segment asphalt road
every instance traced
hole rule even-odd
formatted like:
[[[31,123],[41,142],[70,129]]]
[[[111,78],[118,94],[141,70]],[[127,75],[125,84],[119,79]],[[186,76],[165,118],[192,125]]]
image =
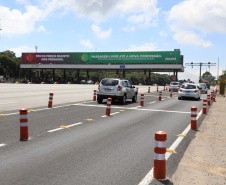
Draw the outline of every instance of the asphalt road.
[[[132,103],[129,99],[125,105],[121,105],[116,102],[112,106],[111,111],[112,115],[108,117],[104,116],[106,108],[106,101],[102,105],[92,101],[93,90],[98,87],[94,85],[75,86],[61,85],[47,85],[43,86],[37,85],[19,84],[5,84],[3,89],[1,86],[0,123],[0,184],[9,185],[17,184],[20,185],[40,184],[51,185],[61,184],[92,185],[108,184],[131,185],[144,184],[144,178],[150,171],[153,167],[154,155],[154,133],[161,130],[167,132],[167,140],[166,145],[168,149],[177,139],[177,135],[182,133],[190,124],[190,111],[192,106],[196,106],[200,112],[202,105],[202,101],[186,100],[178,100],[175,92],[170,99],[168,91],[163,91],[163,100],[158,102],[158,94],[155,87],[151,87],[151,93],[147,93],[147,87],[143,86],[139,88],[139,92],[145,92],[143,108],[139,106],[140,97],[139,95],[137,103]],[[194,135],[194,131],[189,131],[187,135],[179,145],[176,150],[177,153],[171,155],[167,161],[167,177],[170,177],[176,169],[180,159]],[[24,142],[20,141],[18,107],[22,108],[23,105],[28,105],[28,110],[29,140]],[[53,108],[47,108],[48,93],[51,89],[54,93]],[[152,180],[152,184],[162,184],[158,181]],[[203,114],[198,121],[199,126],[204,116]],[[207,98],[203,93],[202,98]],[[18,102],[8,104],[6,102]],[[6,109],[1,105],[6,105]]]

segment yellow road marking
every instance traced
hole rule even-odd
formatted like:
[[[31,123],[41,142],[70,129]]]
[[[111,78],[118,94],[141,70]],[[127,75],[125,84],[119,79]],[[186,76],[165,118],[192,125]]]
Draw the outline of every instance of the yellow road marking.
[[[69,128],[67,126],[61,125],[60,128]]]
[[[5,114],[0,114],[0,116],[5,116]]]
[[[93,121],[93,119],[86,119],[86,121]]]
[[[176,153],[176,151],[172,149],[167,149],[166,151],[170,153]]]
[[[184,134],[179,134],[176,136],[181,137],[186,137],[186,135]]]

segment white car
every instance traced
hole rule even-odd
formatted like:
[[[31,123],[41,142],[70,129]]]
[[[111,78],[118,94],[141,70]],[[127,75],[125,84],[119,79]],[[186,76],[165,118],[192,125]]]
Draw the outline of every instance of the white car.
[[[199,83],[199,88],[201,92],[202,93],[203,93],[207,94],[208,90],[206,84],[204,83]]]
[[[129,81],[125,79],[109,78],[104,78],[106,79],[102,79],[99,85],[97,93],[97,99],[98,103],[102,103],[103,99],[112,98],[112,101],[118,100],[123,104],[125,104],[127,99],[132,99],[133,103],[137,101],[137,90]]]
[[[169,91],[173,90],[171,91],[178,91],[178,90],[180,87],[180,82],[178,82],[174,81],[170,83],[169,90]]]
[[[196,84],[182,84],[182,85],[179,90],[178,93],[178,99],[180,100],[186,98],[193,98],[197,100],[200,100],[200,90],[198,85]]]

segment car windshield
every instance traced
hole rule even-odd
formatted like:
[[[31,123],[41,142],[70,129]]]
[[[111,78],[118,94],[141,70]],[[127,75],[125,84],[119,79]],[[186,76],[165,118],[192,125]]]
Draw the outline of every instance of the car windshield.
[[[187,89],[196,89],[196,87],[197,86],[193,85],[187,84],[189,85],[182,85],[182,88]]]
[[[118,80],[107,79],[103,79],[105,80],[102,80],[101,84],[107,86],[114,86],[118,85]]]
[[[179,83],[177,82],[172,82],[171,85],[179,85]]]

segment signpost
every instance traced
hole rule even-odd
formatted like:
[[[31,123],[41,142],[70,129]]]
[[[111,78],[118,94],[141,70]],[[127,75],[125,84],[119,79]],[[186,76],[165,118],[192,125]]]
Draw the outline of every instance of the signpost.
[[[221,77],[220,90],[220,94],[223,95],[224,95],[225,91],[225,77],[223,76]]]

